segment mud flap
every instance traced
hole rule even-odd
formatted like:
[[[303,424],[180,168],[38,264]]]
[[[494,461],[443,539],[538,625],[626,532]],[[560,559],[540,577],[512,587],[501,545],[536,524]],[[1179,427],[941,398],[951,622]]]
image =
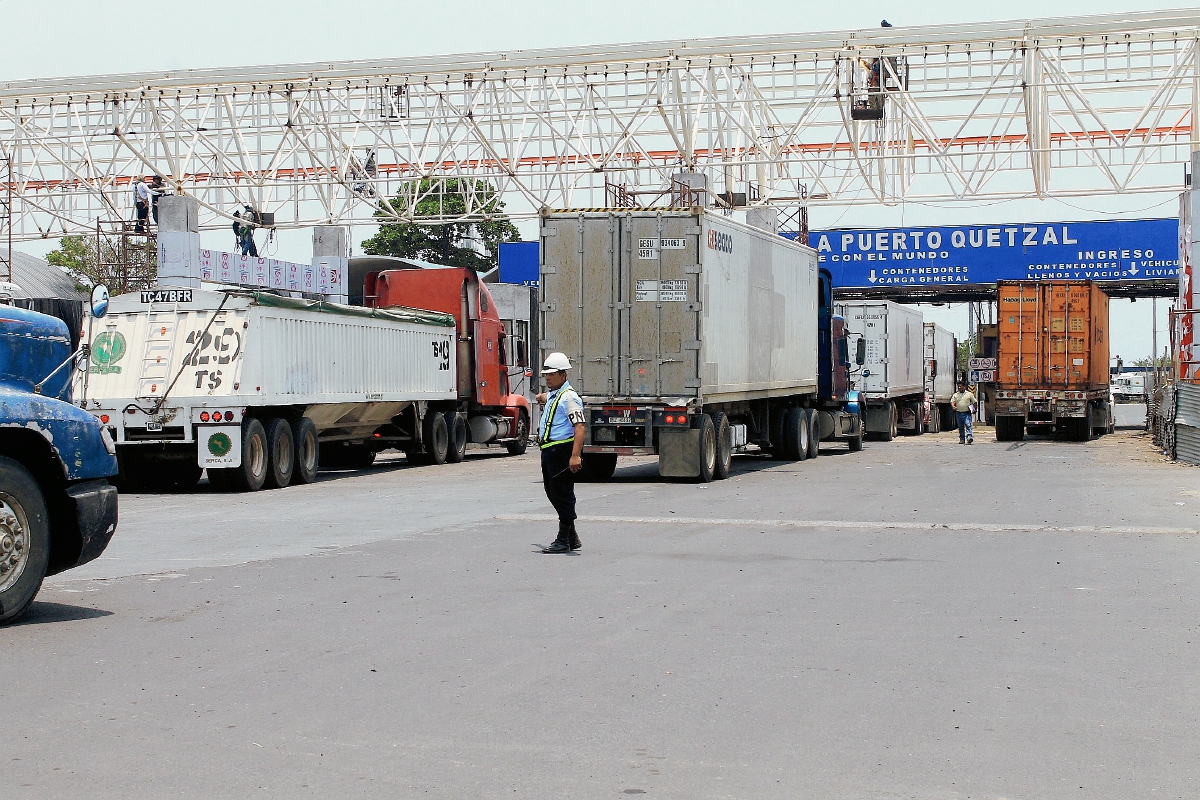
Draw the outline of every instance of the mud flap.
[[[694,478],[700,475],[700,429],[681,429],[675,430],[663,428],[659,434],[659,472],[662,477]]]
[[[890,430],[891,420],[891,407],[886,404],[882,406],[869,406],[867,410],[867,419],[866,432],[871,433],[886,433]]]

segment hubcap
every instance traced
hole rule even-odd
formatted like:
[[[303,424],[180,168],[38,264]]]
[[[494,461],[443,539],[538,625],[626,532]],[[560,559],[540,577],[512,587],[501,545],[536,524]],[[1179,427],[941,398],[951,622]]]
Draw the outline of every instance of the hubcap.
[[[264,444],[260,437],[254,436],[250,441],[249,466],[252,474],[256,476],[264,473],[266,458]]]
[[[21,506],[10,496],[0,491],[0,594],[12,587],[22,575],[29,558],[29,545],[28,522]]]

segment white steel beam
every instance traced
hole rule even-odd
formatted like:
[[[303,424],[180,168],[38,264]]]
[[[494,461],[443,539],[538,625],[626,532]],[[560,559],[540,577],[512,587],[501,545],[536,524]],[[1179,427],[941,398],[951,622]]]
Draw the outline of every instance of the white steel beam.
[[[1173,191],[1180,175],[1164,166],[1183,163],[1200,144],[1195,110],[1200,89],[1200,10],[1009,22],[717,39],[456,56],[154,73],[0,83],[0,152],[13,160],[13,237],[25,239],[93,230],[96,219],[131,215],[131,181],[139,174],[161,174],[175,190],[197,196],[205,229],[222,226],[244,202],[273,213],[282,228],[411,218],[416,203],[464,193],[466,212],[447,211],[433,222],[488,216],[490,185],[516,216],[534,215],[540,208],[604,206],[608,182],[635,191],[663,189],[680,170],[706,173],[712,192],[747,191],[752,203],[797,204],[800,185],[826,205],[1084,196]],[[881,119],[862,119],[864,109],[880,106]]]

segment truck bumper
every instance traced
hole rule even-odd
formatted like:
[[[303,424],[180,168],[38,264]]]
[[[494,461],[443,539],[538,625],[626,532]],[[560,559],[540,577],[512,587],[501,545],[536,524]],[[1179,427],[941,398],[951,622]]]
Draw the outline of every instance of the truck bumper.
[[[118,490],[109,484],[107,480],[101,479],[82,482],[67,488],[67,493],[74,502],[77,523],[82,545],[79,557],[72,566],[78,566],[95,559],[104,551],[114,534],[118,518]]]

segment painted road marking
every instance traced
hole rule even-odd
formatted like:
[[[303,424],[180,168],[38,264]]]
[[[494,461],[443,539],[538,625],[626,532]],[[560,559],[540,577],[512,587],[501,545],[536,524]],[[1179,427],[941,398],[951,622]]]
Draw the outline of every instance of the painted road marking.
[[[1100,526],[1076,526],[1013,524],[907,522],[901,521],[765,520],[675,517],[605,516],[579,516],[578,521],[587,523],[729,526],[808,530],[823,529],[994,532],[1113,534],[1149,534],[1194,535],[1200,534],[1200,530],[1180,527]],[[496,521],[515,522],[556,522],[558,517],[550,514],[504,515],[493,516]]]

